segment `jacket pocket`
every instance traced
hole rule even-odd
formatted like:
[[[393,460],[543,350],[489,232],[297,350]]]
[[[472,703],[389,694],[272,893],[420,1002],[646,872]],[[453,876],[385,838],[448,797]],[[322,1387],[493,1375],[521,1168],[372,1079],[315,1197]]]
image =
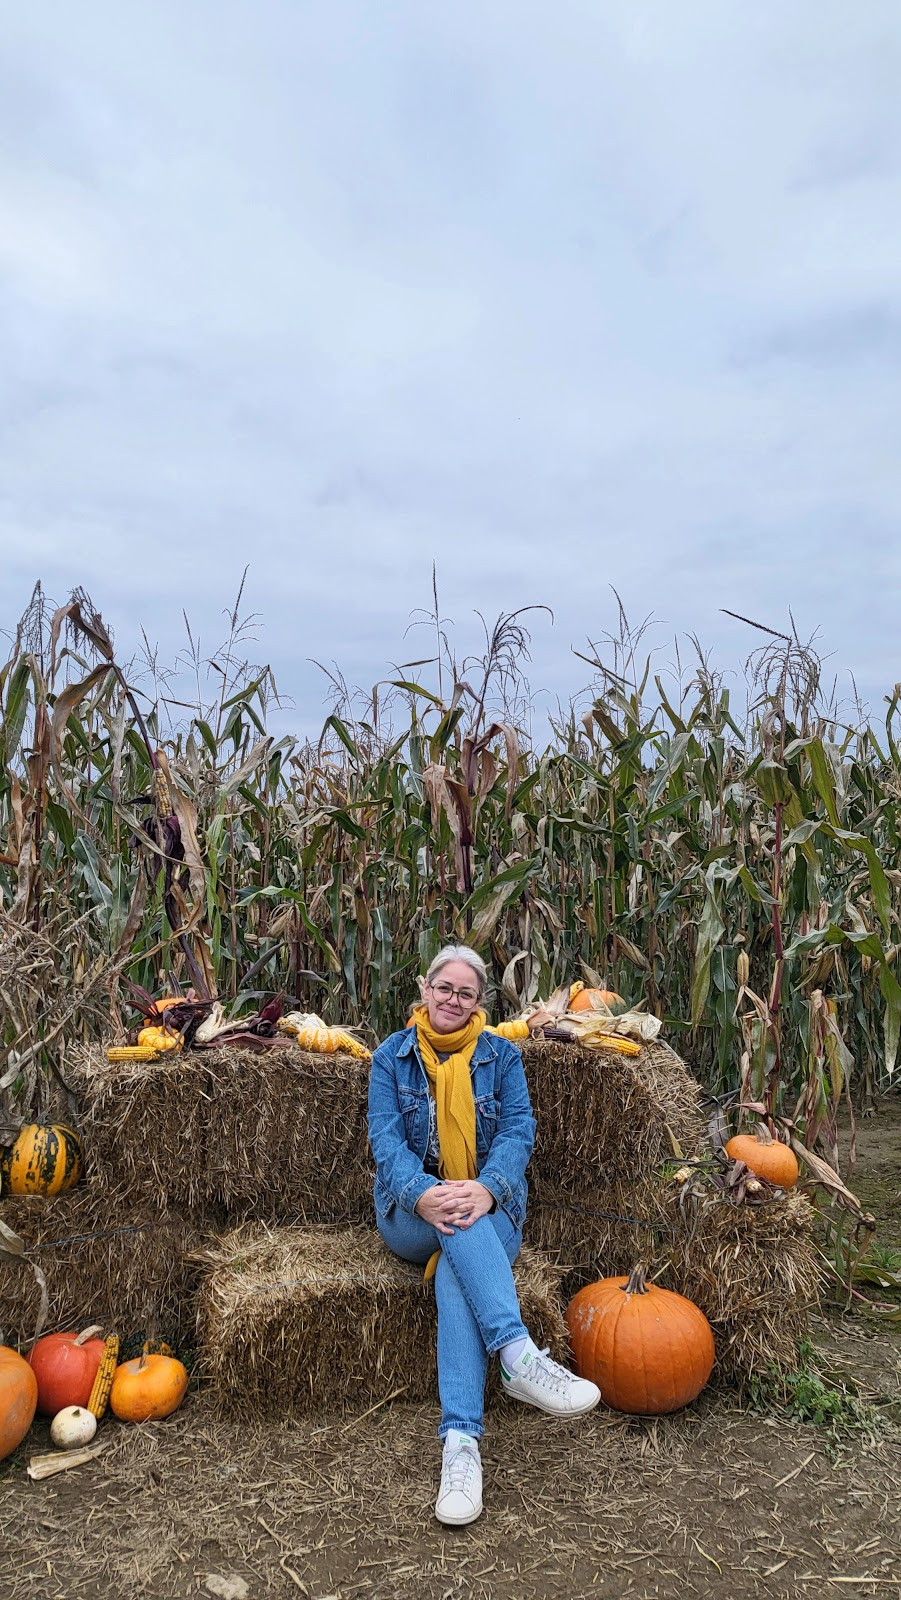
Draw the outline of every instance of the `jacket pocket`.
[[[499,1121],[499,1102],[493,1094],[475,1097],[476,1139],[476,1154],[483,1157],[487,1154],[496,1135]]]

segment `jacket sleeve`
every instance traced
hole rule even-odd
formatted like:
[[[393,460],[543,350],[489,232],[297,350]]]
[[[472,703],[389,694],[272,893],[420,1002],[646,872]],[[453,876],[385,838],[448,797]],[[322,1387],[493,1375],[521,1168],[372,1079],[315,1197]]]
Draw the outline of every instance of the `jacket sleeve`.
[[[502,1206],[510,1200],[516,1187],[523,1181],[534,1143],[536,1124],[531,1108],[521,1053],[509,1043],[503,1051],[499,1100],[500,1110],[497,1130],[489,1150],[487,1158],[479,1174],[479,1180]]]
[[[368,1113],[369,1140],[381,1182],[403,1210],[413,1213],[420,1196],[438,1181],[434,1176],[425,1172],[422,1161],[408,1146],[398,1096],[394,1054],[387,1040],[373,1055],[369,1082]]]

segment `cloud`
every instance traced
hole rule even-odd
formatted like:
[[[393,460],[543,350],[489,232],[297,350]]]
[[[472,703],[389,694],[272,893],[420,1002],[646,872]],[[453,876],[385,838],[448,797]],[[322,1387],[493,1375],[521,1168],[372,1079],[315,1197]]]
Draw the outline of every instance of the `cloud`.
[[[749,642],[718,610],[725,604],[778,624],[789,604],[876,698],[896,675],[894,629],[899,478],[896,443],[901,204],[896,83],[901,43],[894,0],[876,0],[853,16],[839,0],[747,7],[734,0],[628,0],[431,8],[412,1],[318,0],[186,8],[168,0],[90,0],[74,10],[34,0],[10,21],[0,93],[0,538],[8,625],[39,574],[56,594],[83,580],[130,645],[144,627],[173,656],[183,637],[182,607],[210,641],[249,561],[248,597],[266,625],[258,650],[272,657],[303,729],[320,721],[322,684],[306,658],[335,659],[367,686],[410,649],[403,635],[413,608],[428,601],[435,558],[446,610],[477,631],[474,616],[544,599],[557,622],[535,621],[533,682],[565,699],[586,676],[569,649],[614,623],[613,583],[635,617],[654,610],[736,663]]]

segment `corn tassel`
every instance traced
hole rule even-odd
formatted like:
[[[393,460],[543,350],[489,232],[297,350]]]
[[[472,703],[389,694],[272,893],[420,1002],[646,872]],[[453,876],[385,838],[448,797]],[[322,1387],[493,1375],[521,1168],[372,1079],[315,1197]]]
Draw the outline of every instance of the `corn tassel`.
[[[117,1333],[111,1333],[106,1337],[103,1357],[96,1373],[87,1408],[99,1421],[105,1414],[117,1364],[119,1349],[119,1339]]]

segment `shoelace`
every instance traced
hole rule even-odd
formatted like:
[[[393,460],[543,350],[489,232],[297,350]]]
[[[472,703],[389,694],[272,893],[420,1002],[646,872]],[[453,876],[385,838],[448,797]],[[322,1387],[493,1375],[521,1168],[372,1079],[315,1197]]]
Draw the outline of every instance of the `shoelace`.
[[[478,1457],[469,1445],[461,1445],[443,1464],[443,1477],[446,1481],[446,1491],[461,1491],[468,1494],[474,1470],[478,1464]]]
[[[572,1374],[564,1367],[549,1357],[549,1347],[538,1352],[531,1365],[531,1373],[542,1387],[558,1391],[569,1387],[574,1380]]]

